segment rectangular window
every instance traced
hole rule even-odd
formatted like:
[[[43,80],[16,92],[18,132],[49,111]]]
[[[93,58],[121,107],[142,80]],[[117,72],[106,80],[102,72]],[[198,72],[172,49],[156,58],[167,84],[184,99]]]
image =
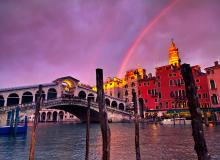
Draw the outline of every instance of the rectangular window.
[[[180,89],[179,92],[179,96],[182,96],[181,91]]]
[[[162,98],[161,93],[162,92],[159,92],[158,97],[161,98]]]
[[[174,80],[174,83],[177,87],[177,80]]]
[[[215,83],[215,81],[214,80],[210,80],[210,85],[211,89],[215,89],[216,88]]]
[[[178,91],[175,91],[175,96],[178,97]]]
[[[166,104],[166,108],[168,108],[169,103],[167,101]]]
[[[169,82],[170,87],[171,86],[173,85],[173,81],[171,79]]]
[[[151,94],[151,90],[148,90],[148,94]]]

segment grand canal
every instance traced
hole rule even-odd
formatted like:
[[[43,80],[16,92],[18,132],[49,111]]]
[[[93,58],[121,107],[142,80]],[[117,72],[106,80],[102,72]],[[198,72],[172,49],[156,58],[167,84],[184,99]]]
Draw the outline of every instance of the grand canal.
[[[193,148],[193,140],[191,134],[191,126],[167,126],[140,124],[141,142],[141,154],[143,160],[157,160],[161,159],[166,160],[193,160],[197,158]],[[51,123],[47,124],[40,124],[38,127],[36,153],[36,159],[39,160],[83,160],[85,153],[85,124],[62,124]],[[134,139],[134,125],[130,123],[116,123],[110,124],[111,130],[111,160],[135,160]],[[17,136],[16,138],[10,137],[0,137],[0,160],[24,160],[28,158],[30,139],[30,127],[27,136]],[[209,151],[212,156],[212,159],[220,159],[220,126],[205,128],[205,133]],[[91,131],[90,160],[99,160],[101,153],[101,136],[99,124],[92,124]]]

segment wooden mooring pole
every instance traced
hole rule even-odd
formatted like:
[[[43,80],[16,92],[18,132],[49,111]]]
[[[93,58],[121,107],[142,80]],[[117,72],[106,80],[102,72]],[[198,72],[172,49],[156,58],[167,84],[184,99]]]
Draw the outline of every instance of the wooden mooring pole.
[[[36,131],[39,118],[40,115],[39,110],[40,112],[40,108],[42,97],[42,85],[39,85],[39,97],[37,97],[37,99],[35,111],[34,121],[32,131],[31,138],[31,142],[29,156],[29,160],[34,160],[35,151],[36,137]]]
[[[110,160],[110,149],[111,135],[109,126],[108,122],[108,118],[107,111],[105,104],[105,99],[103,87],[103,70],[101,69],[96,69],[96,76],[97,94],[99,110],[99,116],[101,128],[102,136],[103,148],[102,156],[102,160]]]
[[[192,70],[189,64],[185,64],[181,65],[181,73],[184,80],[185,84],[186,95],[188,100],[188,104],[191,116],[192,122],[192,133],[194,140],[195,144],[194,148],[197,154],[198,158],[198,160],[210,160],[211,158],[211,157],[208,152],[204,135],[203,127],[202,123],[202,119],[201,110],[199,106],[198,96],[197,95],[197,91],[194,78],[192,72]]]
[[[135,120],[135,144],[136,156],[136,160],[141,160],[140,148],[140,144],[139,139],[140,139],[139,136],[139,126],[138,113],[137,104],[137,100],[136,93],[134,92],[132,92],[132,99],[134,108]]]
[[[91,99],[92,98],[88,97],[88,101],[87,112],[87,116],[86,131],[86,151],[85,160],[89,160],[89,151],[90,137],[90,111]]]

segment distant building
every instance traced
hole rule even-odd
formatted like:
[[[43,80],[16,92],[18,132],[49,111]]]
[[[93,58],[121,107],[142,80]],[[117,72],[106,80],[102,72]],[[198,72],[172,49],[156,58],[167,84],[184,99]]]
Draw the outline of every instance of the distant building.
[[[206,68],[205,69],[207,74],[208,80],[208,86],[211,102],[212,107],[220,107],[219,101],[220,95],[220,66],[218,62],[219,61],[216,61],[213,66]]]

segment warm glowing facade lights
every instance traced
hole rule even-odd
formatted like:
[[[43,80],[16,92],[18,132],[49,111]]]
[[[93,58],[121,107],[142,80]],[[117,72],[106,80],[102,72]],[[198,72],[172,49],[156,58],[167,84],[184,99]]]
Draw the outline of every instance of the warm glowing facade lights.
[[[176,48],[176,46],[172,38],[171,43],[171,45],[169,49],[169,65],[180,66],[180,62],[178,48]]]

